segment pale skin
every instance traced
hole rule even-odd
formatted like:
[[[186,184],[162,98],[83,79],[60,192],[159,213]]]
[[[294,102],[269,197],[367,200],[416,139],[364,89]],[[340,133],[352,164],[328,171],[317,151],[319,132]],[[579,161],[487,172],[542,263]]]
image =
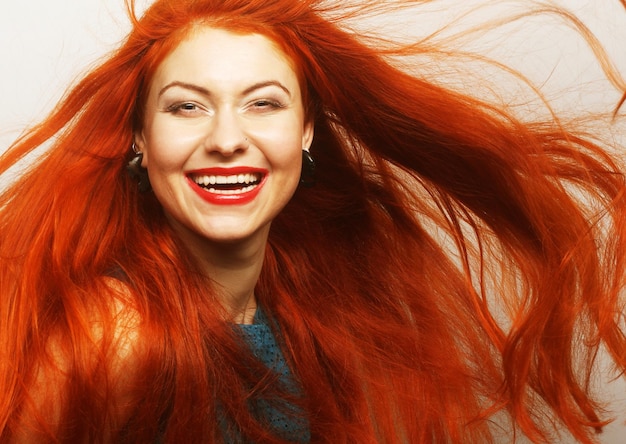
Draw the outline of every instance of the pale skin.
[[[223,302],[237,323],[251,323],[256,307],[254,288],[260,273],[271,222],[291,198],[299,182],[301,163],[301,150],[309,148],[313,135],[312,123],[306,122],[298,79],[291,63],[273,42],[263,36],[254,34],[238,34],[204,25],[193,30],[190,36],[164,60],[155,73],[149,91],[143,128],[135,137],[136,146],[144,153],[143,166],[148,170],[153,190],[165,210],[171,224],[209,277],[223,289]],[[253,200],[243,199],[241,203],[225,204],[212,200],[214,196],[194,186],[199,176],[216,176],[214,168],[262,171],[263,182]]]
[[[220,287],[223,305],[231,314],[231,322],[251,323],[256,309],[254,290],[261,270],[271,222],[291,198],[299,182],[301,166],[301,149],[309,149],[313,136],[313,125],[306,120],[297,76],[289,60],[271,40],[256,34],[238,34],[208,27],[198,27],[168,56],[157,69],[150,85],[143,128],[135,134],[135,144],[144,153],[143,164],[148,170],[153,191],[163,206],[169,222],[204,271]],[[124,408],[145,351],[139,316],[126,302],[133,299],[124,284],[111,278],[103,278],[101,297],[110,297],[111,313],[116,323],[113,327],[113,347],[108,355],[112,430],[125,423],[130,412]],[[25,426],[12,442],[48,442],[36,425],[41,420],[53,434],[63,403],[63,394],[71,383],[66,376],[71,360],[56,337],[48,339],[51,360],[42,362],[29,390],[32,402],[19,421]],[[251,183],[228,185],[227,191],[198,186],[206,176],[242,176]],[[103,340],[99,313],[90,313],[95,354]]]

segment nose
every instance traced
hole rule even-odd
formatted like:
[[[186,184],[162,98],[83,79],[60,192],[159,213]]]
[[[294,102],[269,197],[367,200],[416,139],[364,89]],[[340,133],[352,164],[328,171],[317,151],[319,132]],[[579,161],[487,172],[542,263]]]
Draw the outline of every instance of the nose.
[[[231,156],[237,152],[246,150],[248,146],[248,140],[245,135],[236,112],[228,110],[223,110],[216,113],[213,118],[205,141],[206,151],[211,152],[218,153],[224,156]]]

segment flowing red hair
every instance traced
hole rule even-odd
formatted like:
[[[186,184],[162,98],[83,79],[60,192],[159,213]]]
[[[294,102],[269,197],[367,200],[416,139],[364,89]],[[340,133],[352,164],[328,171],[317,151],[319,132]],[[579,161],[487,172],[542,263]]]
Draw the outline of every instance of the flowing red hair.
[[[166,442],[221,442],[227,422],[254,443],[279,442],[249,410],[251,400],[280,395],[301,407],[311,427],[312,442],[348,443],[489,442],[497,438],[497,422],[510,417],[511,427],[537,442],[551,439],[555,422],[586,444],[603,424],[588,385],[598,349],[605,345],[621,366],[626,365],[624,337],[618,327],[624,251],[624,178],[612,158],[594,143],[552,122],[527,124],[489,104],[409,75],[388,62],[388,49],[370,47],[337,25],[334,7],[327,2],[280,0],[157,0],[139,21],[122,47],[70,91],[50,117],[19,140],[0,160],[1,172],[47,141],[52,146],[0,195],[0,438],[10,441],[29,435],[56,442],[149,442],[161,435]],[[311,150],[317,161],[317,186],[300,190],[272,225],[263,271],[256,289],[258,301],[278,327],[283,352],[302,389],[302,394],[277,393],[259,374],[263,369],[238,340],[215,296],[166,222],[159,204],[151,193],[142,194],[125,172],[134,131],[140,130],[146,90],[160,61],[196,27],[205,25],[268,36],[291,58],[302,83],[309,118],[315,121],[315,137]],[[365,9],[386,6],[365,1]],[[360,12],[346,7],[347,17]]]

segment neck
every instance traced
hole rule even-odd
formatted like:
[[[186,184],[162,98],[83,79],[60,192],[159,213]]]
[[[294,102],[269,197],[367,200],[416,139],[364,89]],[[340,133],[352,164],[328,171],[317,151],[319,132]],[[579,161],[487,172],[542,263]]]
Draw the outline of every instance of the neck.
[[[206,273],[216,284],[222,298],[223,305],[231,314],[234,322],[242,324],[251,324],[255,313],[257,305],[254,291],[262,268],[265,246],[265,241],[261,246],[250,248],[238,248],[228,244],[222,248],[216,248],[211,251],[205,251],[201,263]]]
[[[214,282],[224,308],[230,313],[233,322],[241,324],[252,324],[257,305],[254,291],[262,268],[269,227],[249,238],[241,241],[220,243],[210,242],[205,239],[189,238],[183,234],[182,239],[197,259],[202,271]]]

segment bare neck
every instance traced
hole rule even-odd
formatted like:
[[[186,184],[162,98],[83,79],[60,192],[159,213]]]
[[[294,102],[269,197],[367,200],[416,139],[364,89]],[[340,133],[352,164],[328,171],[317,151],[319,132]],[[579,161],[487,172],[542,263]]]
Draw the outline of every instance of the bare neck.
[[[225,308],[232,314],[234,322],[242,324],[251,324],[256,311],[257,303],[254,291],[262,268],[265,248],[265,242],[261,248],[257,248],[253,251],[242,251],[237,248],[225,248],[220,251],[214,251],[210,253],[211,261],[202,261],[205,271],[217,285]]]
[[[214,282],[224,308],[231,314],[233,322],[241,324],[251,324],[256,310],[257,304],[254,291],[262,268],[269,229],[268,227],[250,238],[240,241],[224,243],[216,243],[203,239],[182,237],[183,241],[197,259],[202,271]]]

